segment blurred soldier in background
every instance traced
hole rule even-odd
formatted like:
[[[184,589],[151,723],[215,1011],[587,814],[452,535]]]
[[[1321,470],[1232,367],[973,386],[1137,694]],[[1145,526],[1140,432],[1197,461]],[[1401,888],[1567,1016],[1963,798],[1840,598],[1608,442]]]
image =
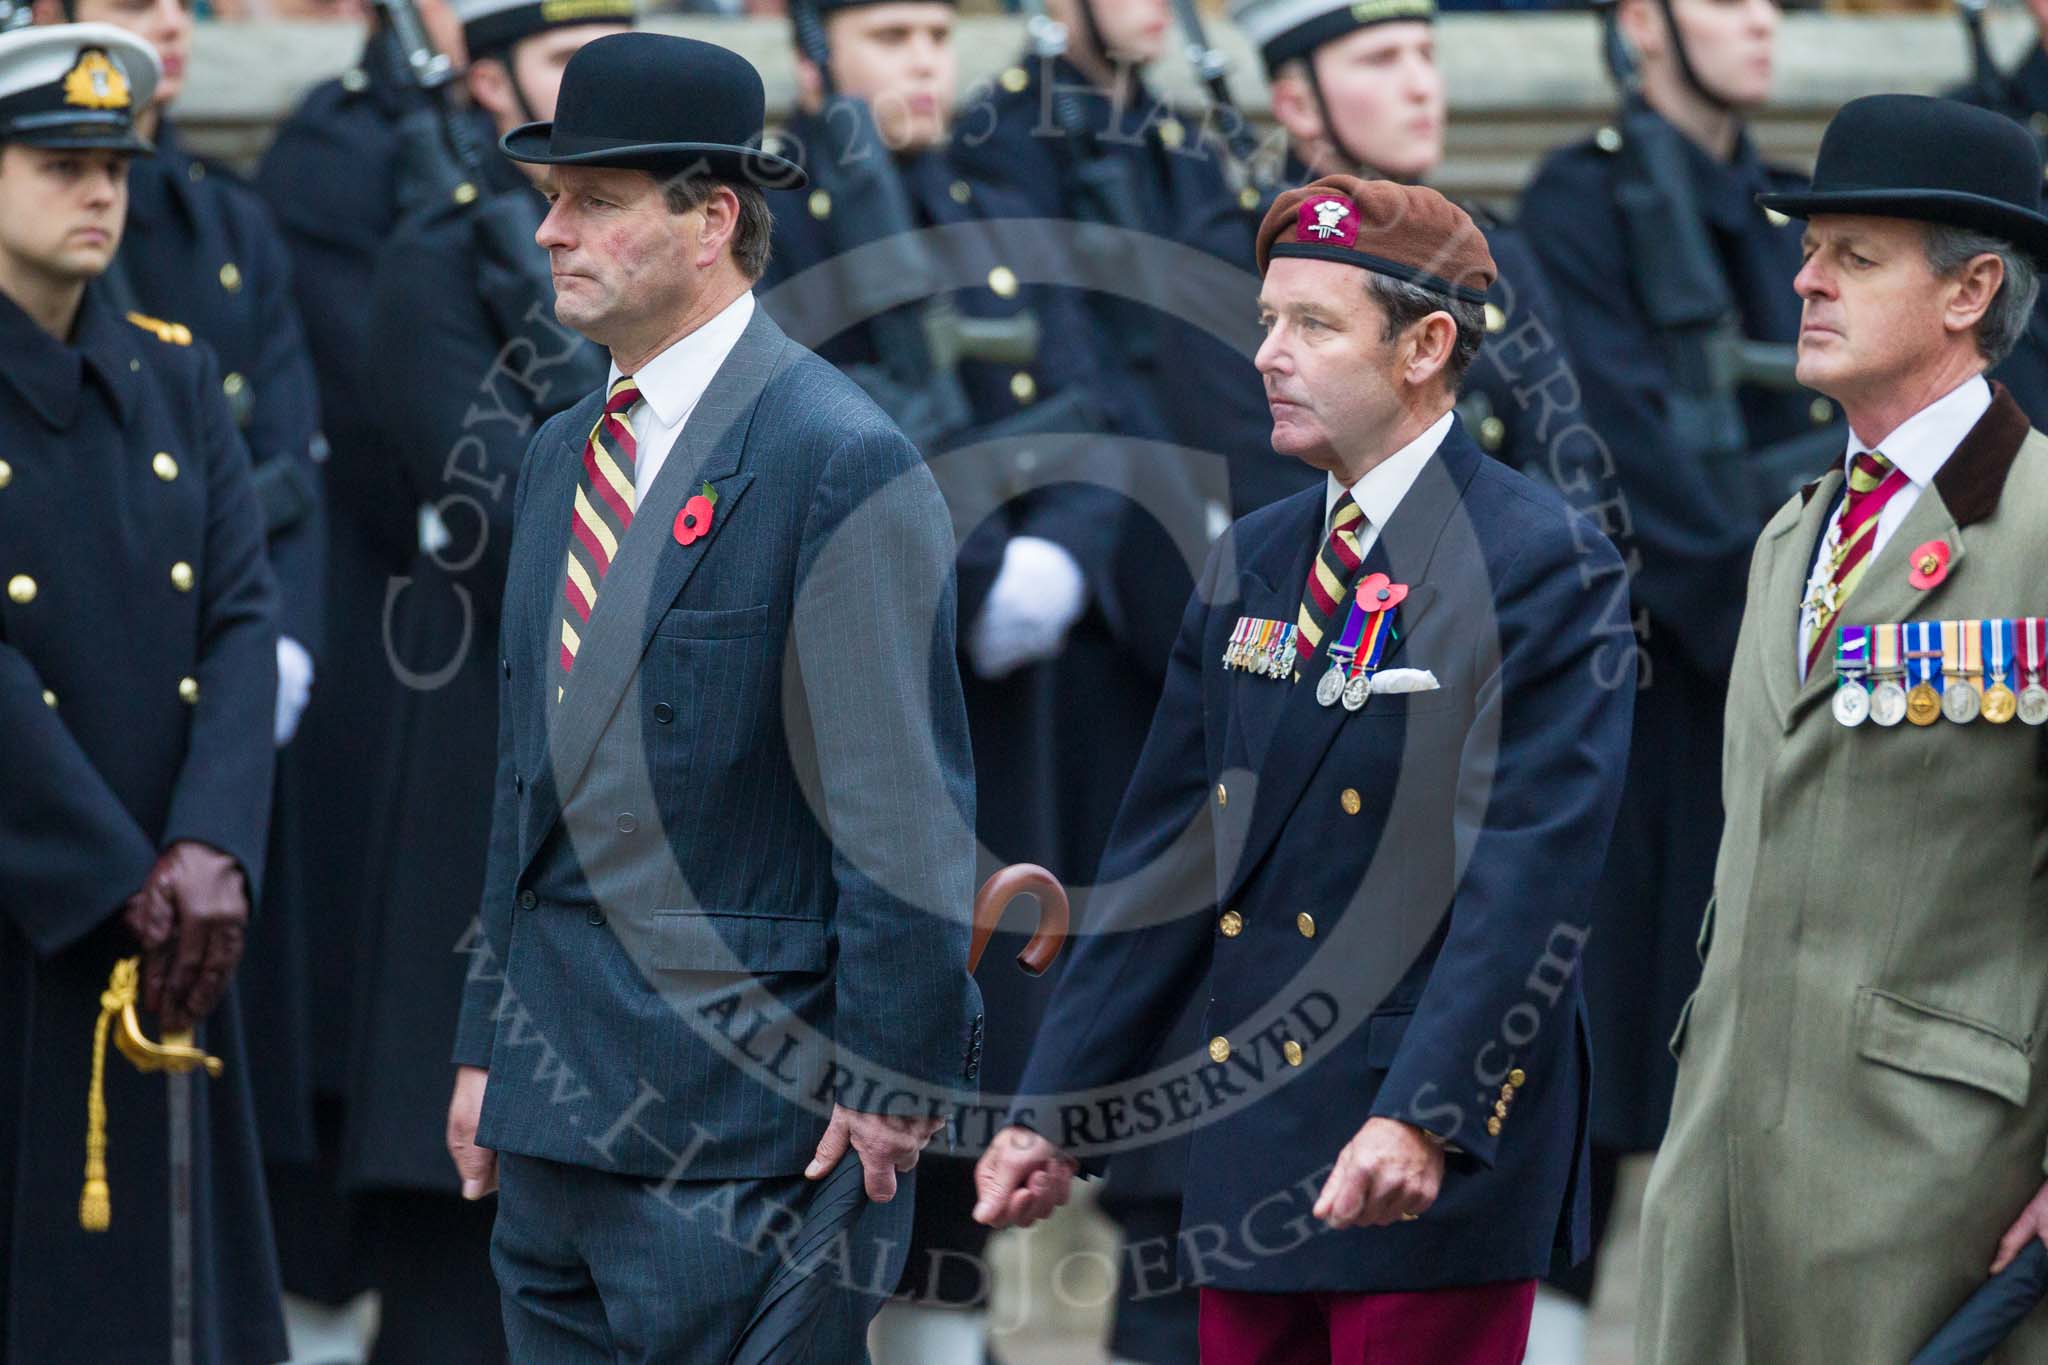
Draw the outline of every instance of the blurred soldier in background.
[[[1436,60],[1435,0],[1250,0],[1235,7],[1234,17],[1261,56],[1272,85],[1273,116],[1289,139],[1282,170],[1269,196],[1334,172],[1426,184],[1443,162],[1447,113],[1444,81]],[[1486,311],[1487,341],[1464,380],[1458,410],[1483,450],[1517,469],[1564,484],[1568,477],[1550,465],[1553,448],[1564,454],[1579,416],[1578,391],[1559,335],[1556,309],[1526,236],[1465,204],[1484,233],[1499,271]]]
[[[1770,95],[1778,11],[1771,0],[1623,0],[1610,17],[1618,67],[1634,69],[1618,125],[1549,156],[1521,201],[1520,217],[1555,295],[1599,459],[1589,476],[1613,478],[1618,496],[1589,510],[1622,550],[1631,578],[1639,676],[1631,767],[1585,962],[1600,1080],[1594,1091],[1596,1225],[1604,1227],[1620,1155],[1655,1148],[1665,1128],[1676,1068],[1665,1044],[1700,971],[1693,944],[1709,893],[1719,832],[1722,711],[1752,543],[1793,482],[1825,464],[1841,439],[1832,404],[1792,383],[1789,346],[1799,331],[1799,302],[1788,286],[1801,264],[1798,226],[1757,206],[1757,194],[1804,184],[1803,178],[1761,161],[1744,122]],[[1584,1315],[1556,1295],[1539,1304],[1534,1360],[1582,1358]],[[1744,366],[1744,342],[1780,343],[1781,365]],[[1594,1261],[1560,1284],[1581,1306],[1591,1297]]]
[[[1107,730],[1141,735],[1152,694],[1131,676],[1110,604],[1118,601],[1134,541],[1170,560],[1175,551],[1118,490],[1089,482],[1122,457],[1098,438],[1111,430],[1154,434],[1150,409],[1099,343],[1079,291],[1022,284],[1005,251],[1003,231],[924,235],[1009,219],[1013,235],[1034,210],[1022,193],[955,164],[946,144],[956,99],[953,5],[946,0],[824,0],[797,6],[799,109],[779,140],[780,151],[805,167],[810,187],[769,194],[776,229],[763,303],[791,332],[855,378],[920,446],[947,496],[959,538],[960,662],[975,760],[981,871],[1014,861],[1041,862],[1078,886],[1091,880],[1107,818],[1100,801],[1072,793],[1096,785]],[[989,1285],[982,1257],[989,1231],[971,1220],[973,1152],[925,1160],[902,1293],[876,1320],[880,1353],[888,1361],[981,1361]],[[1023,976],[1010,963],[1022,940],[995,942],[980,978],[992,1022],[981,1081],[991,1093],[1013,1088],[1050,984]],[[974,287],[932,293],[941,271]]]
[[[325,457],[312,362],[298,315],[287,254],[275,224],[259,197],[231,172],[186,153],[166,112],[183,89],[195,21],[180,0],[37,0],[38,22],[112,22],[153,46],[164,72],[150,107],[137,111],[136,128],[156,149],[130,168],[128,221],[121,250],[97,286],[122,311],[136,310],[185,325],[220,362],[222,391],[251,456],[270,560],[281,590],[278,703],[273,737],[281,749],[293,740],[313,685],[320,638],[324,544],[317,462]],[[240,1001],[254,1026],[250,1042],[257,1120],[266,1162],[309,1162],[313,1157],[308,955],[295,835],[296,750],[278,761],[263,903],[252,918]]]
[[[1204,117],[1167,106],[1144,82],[1141,68],[1165,55],[1174,38],[1166,0],[1054,0],[1030,21],[1031,47],[1019,63],[1000,72],[993,91],[976,91],[958,119],[958,159],[982,179],[1021,189],[1039,216],[1110,227],[1207,252],[1243,270],[1242,297],[1223,300],[1215,314],[1232,322],[1254,316],[1257,284],[1251,269],[1257,198],[1246,199],[1224,147],[1207,134]],[[1249,323],[1229,335],[1182,323],[1160,311],[1166,300],[1143,296],[1160,285],[1141,239],[1111,241],[1099,267],[1130,292],[1092,292],[1088,307],[1104,344],[1149,400],[1165,437],[1228,461],[1229,499],[1223,517],[1240,515],[1304,487],[1298,468],[1269,449],[1270,415],[1250,360],[1260,339]]]
[[[459,25],[443,0],[398,0],[378,7],[358,66],[312,90],[280,127],[258,170],[255,185],[274,213],[289,250],[302,319],[314,362],[329,459],[321,468],[327,518],[322,685],[307,707],[298,743],[300,882],[313,974],[309,999],[318,1163],[275,1163],[270,1170],[285,1285],[295,1294],[327,1304],[343,1304],[366,1286],[353,1252],[353,1215],[337,1198],[341,1099],[347,1084],[355,1001],[353,965],[371,888],[365,874],[371,823],[393,781],[387,754],[364,737],[385,735],[400,692],[382,636],[383,594],[391,576],[404,573],[418,544],[418,513],[393,459],[377,448],[379,396],[370,385],[368,328],[374,262],[399,219],[401,122],[428,100],[418,86],[419,53],[403,43],[394,18],[409,11],[451,62],[462,60]]]
[[[1973,70],[1971,80],[1951,93],[1953,97],[1994,110],[2024,124],[2038,142],[2048,143],[2048,0],[2027,0],[2026,6],[2040,33],[2020,63],[2010,72],[2001,69],[1989,50],[1982,23],[1987,0],[1959,0],[1957,7],[1969,36]],[[2048,424],[2048,319],[2044,319],[2042,305],[2010,355],[1993,370],[1990,377],[2004,383],[2036,427]]]
[[[213,355],[180,324],[116,311],[94,281],[121,247],[129,155],[150,150],[133,126],[157,87],[158,64],[148,45],[109,25],[63,25],[0,35],[0,444],[0,721],[8,752],[0,771],[0,997],[12,1053],[0,1091],[0,1355],[11,1361],[275,1361],[286,1354],[239,1004],[230,985],[261,883],[274,761],[278,605],[247,455],[227,409]],[[129,1061],[148,1047],[129,1032],[133,1011],[221,1059],[220,1076],[145,1074]]]
[[[1101,677],[1128,719],[1112,725],[1094,722],[1085,708],[1063,728],[1090,741],[1058,789],[1089,830],[1092,874],[1162,685],[1175,614],[1160,604],[1185,598],[1193,583],[1185,561],[1167,547],[1214,538],[1229,521],[1308,486],[1309,473],[1270,448],[1271,415],[1251,358],[1258,345],[1254,243],[1260,201],[1202,115],[1175,110],[1147,87],[1140,68],[1163,57],[1176,38],[1166,0],[1053,0],[1030,21],[1030,50],[959,116],[957,158],[980,180],[1012,186],[1026,195],[1035,216],[1121,231],[1098,247],[1071,251],[1078,272],[1086,261],[1123,292],[1096,287],[1083,296],[1098,343],[1157,436],[1184,447],[1179,477],[1209,508],[1204,525],[1165,527],[1148,516],[1121,542],[1125,564],[1111,616],[1128,636],[1124,658],[1105,660]],[[1101,1204],[1136,1250],[1169,1244],[1178,1227],[1186,1145],[1177,1139],[1127,1153],[1115,1162]],[[1190,1359],[1196,1348],[1194,1292],[1178,1285],[1143,1285],[1124,1275],[1109,1349],[1117,1359],[1163,1362]],[[1167,244],[1194,249],[1238,268],[1229,290],[1212,289],[1216,327],[1195,325],[1167,311],[1167,292],[1186,285],[1179,271],[1159,268]],[[1165,1050],[1192,1046],[1198,1011],[1189,1010]],[[1216,491],[1212,470],[1221,470],[1227,491]]]
[[[547,253],[532,239],[547,206],[527,175],[497,149],[495,136],[527,121],[552,119],[564,63],[587,41],[631,27],[633,0],[585,0],[560,21],[541,0],[471,0],[461,5],[469,94],[495,127],[441,176],[459,189],[403,226],[378,259],[367,355],[384,450],[400,459],[407,504],[435,507],[434,536],[402,576],[380,585],[392,664],[404,684],[387,730],[396,787],[380,806],[368,861],[375,889],[363,907],[358,1014],[346,1119],[343,1178],[366,1212],[366,1243],[382,1305],[375,1361],[503,1360],[503,1327],[488,1251],[494,1206],[463,1201],[442,1141],[450,1063],[468,956],[461,952],[482,893],[498,735],[498,624],[519,465],[534,428],[605,381],[605,354],[556,322]]]

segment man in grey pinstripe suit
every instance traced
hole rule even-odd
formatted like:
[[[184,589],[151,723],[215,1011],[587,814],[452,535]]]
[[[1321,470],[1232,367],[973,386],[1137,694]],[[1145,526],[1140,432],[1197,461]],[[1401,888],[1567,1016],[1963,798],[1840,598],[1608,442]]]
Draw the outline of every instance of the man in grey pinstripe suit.
[[[549,166],[551,209],[537,239],[551,253],[558,319],[611,350],[611,383],[538,430],[520,476],[503,612],[498,776],[485,893],[457,1041],[448,1141],[470,1198],[500,1191],[492,1253],[514,1359],[723,1362],[790,1248],[813,1182],[851,1153],[863,1164],[868,1207],[841,1248],[810,1360],[862,1359],[865,1321],[895,1281],[909,1230],[910,1170],[952,1106],[972,1097],[980,1054],[979,998],[965,968],[974,853],[971,766],[954,651],[951,520],[915,448],[847,379],[786,337],[752,302],[770,227],[758,184],[802,173],[758,149],[763,100],[758,74],[734,53],[682,38],[630,33],[589,43],[567,65],[555,120],[508,133],[507,154]]]

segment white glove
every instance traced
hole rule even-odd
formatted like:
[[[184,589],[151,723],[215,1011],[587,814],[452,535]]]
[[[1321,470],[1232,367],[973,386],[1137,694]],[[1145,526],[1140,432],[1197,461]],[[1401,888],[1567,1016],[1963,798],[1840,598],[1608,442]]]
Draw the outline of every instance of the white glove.
[[[294,639],[280,636],[277,644],[278,684],[274,724],[274,743],[279,749],[288,744],[294,736],[308,702],[314,673],[313,661],[303,646]]]
[[[1056,543],[1038,537],[1018,536],[1006,542],[1003,559],[989,594],[969,636],[969,655],[976,673],[984,679],[998,679],[1025,665],[1053,658],[1061,651],[1067,633],[1086,606],[1086,580],[1080,567],[1068,551]]]

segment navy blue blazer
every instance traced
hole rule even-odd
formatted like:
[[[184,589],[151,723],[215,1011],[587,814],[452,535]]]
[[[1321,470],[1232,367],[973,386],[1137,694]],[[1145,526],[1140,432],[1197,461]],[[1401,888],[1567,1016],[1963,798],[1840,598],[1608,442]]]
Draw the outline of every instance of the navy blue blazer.
[[[1038,1039],[1015,1114],[1091,1165],[1105,1152],[1185,1132],[1192,1136],[1180,1243],[1184,1273],[1203,1283],[1255,1291],[1396,1291],[1532,1277],[1587,1250],[1589,1048],[1576,964],[1622,780],[1633,697],[1632,641],[1603,630],[1601,584],[1616,568],[1614,549],[1553,493],[1493,461],[1455,424],[1376,542],[1363,569],[1411,586],[1381,669],[1429,669],[1437,689],[1373,695],[1359,713],[1317,705],[1318,655],[1294,684],[1222,666],[1239,616],[1293,620],[1324,521],[1324,490],[1315,487],[1241,519],[1217,549],[1183,617],[1164,695],[1111,842],[1105,876]],[[1329,1233],[1308,1215],[1328,1167],[1369,1116],[1394,1117],[1436,1133],[1454,1148],[1438,1202],[1419,1222]],[[1165,1028],[1194,992],[1206,990],[1205,1049],[1191,1057],[1154,1057]]]
[[[971,761],[956,663],[951,521],[919,453],[848,379],[790,339],[759,309],[680,433],[606,576],[570,675],[561,670],[559,627],[572,503],[601,392],[547,422],[534,437],[519,481],[502,624],[498,773],[482,910],[453,1056],[492,1071],[478,1138],[484,1146],[637,1175],[716,1179],[796,1173],[808,1162],[835,1100],[868,1112],[924,1112],[934,1091],[974,1091],[982,1020],[966,958],[975,853]],[[673,534],[679,511],[706,483],[717,493],[711,531],[685,546]]]

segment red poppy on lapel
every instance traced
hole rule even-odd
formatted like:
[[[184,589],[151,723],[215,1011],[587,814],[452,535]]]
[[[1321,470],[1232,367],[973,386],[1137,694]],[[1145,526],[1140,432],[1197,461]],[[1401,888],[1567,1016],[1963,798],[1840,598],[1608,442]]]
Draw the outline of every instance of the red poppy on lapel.
[[[717,494],[707,482],[700,493],[691,497],[678,514],[673,527],[674,538],[679,545],[688,546],[709,532],[713,523]]]
[[[1360,607],[1369,612],[1391,610],[1399,605],[1409,593],[1408,585],[1391,582],[1385,573],[1374,573],[1361,580],[1357,587],[1356,599]]]
[[[1910,558],[1911,568],[1908,579],[1914,588],[1921,590],[1930,589],[1944,580],[1949,566],[1951,551],[1947,542],[1941,538],[1925,542],[1913,551]]]

